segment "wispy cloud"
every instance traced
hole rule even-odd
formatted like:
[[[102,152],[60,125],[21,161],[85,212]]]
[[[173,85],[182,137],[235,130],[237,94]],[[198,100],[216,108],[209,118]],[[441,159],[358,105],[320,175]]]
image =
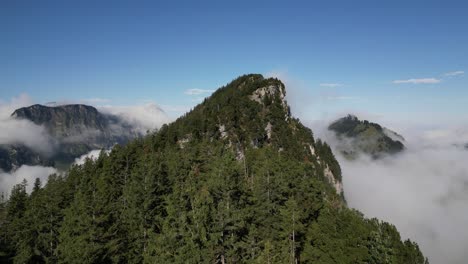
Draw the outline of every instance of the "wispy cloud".
[[[367,116],[363,118],[372,121],[377,121],[383,125],[389,125],[406,138],[405,145],[405,151],[397,155],[387,156],[377,160],[368,157],[363,154],[355,160],[351,161],[343,157],[339,149],[340,140],[326,128],[331,121],[325,120],[311,125],[316,137],[320,137],[332,146],[343,173],[344,194],[350,207],[358,209],[368,217],[376,217],[394,224],[400,232],[402,239],[410,238],[417,242],[431,263],[465,263],[468,256],[466,249],[468,242],[468,229],[452,227],[461,226],[468,220],[467,204],[468,200],[468,151],[456,145],[457,143],[468,142],[468,126],[458,125],[462,123],[458,118],[455,123],[439,124],[437,119],[432,120],[429,128],[416,120],[400,123],[400,117],[393,118],[387,113],[378,117]],[[442,214],[449,217],[440,217]]]
[[[446,76],[452,77],[455,76],[463,75],[464,73],[464,71],[452,71],[454,72],[450,72],[443,74]]]
[[[167,123],[171,121],[164,110],[160,106],[153,102],[151,103],[146,103],[142,105],[130,105],[126,106],[108,105],[98,106],[98,110],[103,113],[110,114],[120,117],[123,120],[132,125],[133,128],[144,134],[147,131],[152,131],[155,129],[159,129],[162,125]]]
[[[10,192],[14,185],[21,183],[24,179],[27,180],[28,184],[26,187],[26,192],[31,193],[35,179],[38,178],[40,179],[43,185],[47,182],[49,174],[57,173],[57,170],[55,168],[51,167],[33,166],[23,165],[16,170],[9,172],[4,172],[0,170],[0,193],[4,193],[8,196]]]
[[[0,102],[0,145],[5,144],[5,145],[14,144],[22,144],[36,151],[49,154],[53,148],[53,142],[45,128],[42,126],[37,125],[28,120],[20,119],[10,116],[16,109],[32,105],[34,102],[31,97],[26,94],[21,94],[20,96],[12,98],[8,103],[8,101]]]
[[[414,79],[400,80],[394,80],[393,83],[396,84],[434,84],[439,83],[443,80],[439,79],[433,78],[420,78],[416,79],[412,78]]]
[[[85,154],[78,158],[76,158],[74,164],[81,165],[85,163],[87,159],[95,160],[99,158],[102,150],[98,149],[94,150],[92,150],[86,154]],[[110,150],[105,150],[105,153],[108,154],[112,151],[109,149]]]
[[[203,94],[210,93],[214,92],[214,90],[206,89],[189,89],[184,92],[184,93],[188,95],[198,95]]]
[[[343,86],[343,84],[337,83],[320,83],[319,86],[323,87],[334,88]]]

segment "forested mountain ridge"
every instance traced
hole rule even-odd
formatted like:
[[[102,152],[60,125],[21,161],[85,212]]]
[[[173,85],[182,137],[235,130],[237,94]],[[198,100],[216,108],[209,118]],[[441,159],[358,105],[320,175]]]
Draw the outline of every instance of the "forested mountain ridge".
[[[253,74],[242,76],[216,91],[212,96],[173,123],[164,126],[157,132],[131,142],[124,147],[115,146],[110,154],[103,153],[96,161],[88,160],[83,166],[73,166],[66,175],[53,175],[42,189],[37,182],[31,195],[26,194],[24,184],[17,185],[12,191],[9,200],[0,206],[0,244],[6,260],[10,255],[15,263],[276,263],[426,263],[416,243],[402,240],[395,226],[372,219],[366,219],[357,211],[347,208],[342,195],[340,167],[327,144],[314,138],[312,132],[291,115],[285,99],[285,88],[281,81]]]
[[[43,126],[48,137],[49,142],[43,142],[50,146],[51,151],[46,153],[29,148],[19,143],[7,145],[0,145],[0,170],[9,171],[24,165],[33,165],[52,166],[66,168],[78,157],[85,154],[94,149],[107,149],[118,143],[122,144],[126,143],[130,140],[142,135],[129,124],[117,116],[101,113],[95,108],[91,106],[79,104],[55,106],[51,107],[37,104],[27,107],[19,108],[12,113],[11,117],[20,120],[28,120],[39,126]]]
[[[359,120],[355,115],[347,115],[347,116],[334,121],[328,126],[328,130],[333,131],[337,137],[339,141],[337,148],[346,158],[353,159],[357,158],[362,153],[369,155],[375,159],[379,158],[385,155],[390,155],[398,153],[404,150],[404,138],[397,133],[376,123],[370,122],[366,120]]]
[[[202,139],[210,141],[219,140],[231,150],[235,152],[237,160],[244,160],[246,150],[268,147],[276,151],[282,155],[294,158],[299,161],[307,160],[326,174],[327,179],[333,184],[338,194],[342,194],[341,175],[341,170],[329,146],[320,140],[316,142],[310,129],[302,125],[298,119],[291,117],[290,109],[285,99],[285,85],[278,79],[264,79],[262,75],[253,74],[238,78],[228,85],[219,89],[208,99],[194,108],[191,112],[183,116],[169,126],[161,128],[162,133],[168,133],[168,138],[173,138],[182,147],[193,139],[198,140]],[[323,162],[320,157],[326,158]]]

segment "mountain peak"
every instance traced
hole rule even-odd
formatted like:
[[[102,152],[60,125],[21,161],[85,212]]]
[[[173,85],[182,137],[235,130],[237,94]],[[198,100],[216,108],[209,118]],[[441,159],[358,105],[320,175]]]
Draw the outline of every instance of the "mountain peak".
[[[267,79],[265,80],[269,83],[264,86],[257,89],[249,96],[250,99],[255,101],[263,105],[267,104],[266,100],[270,100],[271,101],[275,99],[275,98],[279,98],[279,101],[284,108],[288,108],[287,103],[285,99],[286,93],[284,84],[280,81],[276,79],[272,79]]]
[[[344,116],[344,119],[355,121],[358,121],[359,120],[358,117],[352,114],[348,114],[345,118]]]
[[[279,99],[280,104],[286,105],[285,97],[286,93],[285,85],[279,79],[275,78],[265,78],[260,74],[248,74],[239,77],[235,79],[227,85],[219,89],[214,93],[212,97],[216,97],[218,93],[226,93],[226,90],[232,89],[233,90],[238,90],[241,92],[239,93],[234,92],[228,93],[234,96],[247,96],[252,100],[257,102],[265,106],[267,106],[275,102],[275,99]]]
[[[293,157],[298,161],[306,161],[313,164],[332,185],[338,194],[342,194],[341,177],[341,170],[328,145],[324,143],[315,141],[311,130],[303,125],[298,119],[291,117],[290,109],[285,99],[286,91],[285,86],[280,80],[273,78],[264,78],[260,74],[243,75],[219,89],[188,113],[179,118],[174,122],[161,128],[157,135],[157,142],[165,142],[183,149],[187,149],[201,141],[212,142],[218,142],[234,152],[238,161],[245,160],[246,155],[253,150],[257,150],[267,148],[281,155]]]
[[[282,138],[275,135],[281,127],[285,130],[289,129],[290,114],[289,107],[285,99],[286,92],[284,84],[280,80],[273,78],[265,78],[259,74],[247,74],[239,77],[216,91],[208,98],[188,113],[177,120],[183,124],[191,120],[198,120],[184,125],[182,129],[178,129],[179,133],[178,138],[186,139],[195,135],[211,138],[220,138],[239,145],[249,145],[259,146],[272,143],[279,146],[281,148],[283,144],[275,144]]]
[[[366,120],[360,120],[355,116],[350,114],[345,117],[339,119],[331,123],[328,128],[329,130],[334,132],[340,141],[338,147],[345,156],[351,159],[355,159],[360,152],[371,155],[374,158],[378,158],[386,154],[394,154],[400,152],[404,149],[403,143],[404,139],[401,135],[376,123],[370,122]]]

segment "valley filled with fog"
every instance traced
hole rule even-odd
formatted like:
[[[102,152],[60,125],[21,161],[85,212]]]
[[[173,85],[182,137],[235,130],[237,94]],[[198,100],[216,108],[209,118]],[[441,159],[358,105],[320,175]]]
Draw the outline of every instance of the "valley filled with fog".
[[[468,256],[466,249],[468,242],[468,230],[463,227],[468,220],[468,162],[468,152],[463,143],[467,142],[468,134],[463,127],[452,126],[429,129],[423,126],[411,125],[398,125],[390,126],[391,129],[402,134],[405,138],[404,143],[406,147],[404,151],[395,155],[389,155],[377,160],[362,154],[355,160],[346,159],[338,150],[334,152],[341,166],[343,174],[344,194],[349,206],[358,209],[368,217],[375,217],[393,224],[397,227],[404,239],[409,238],[416,241],[432,263],[452,263],[460,264],[465,263]],[[317,137],[323,138],[336,150],[338,141],[332,132],[327,131],[326,124],[333,120],[313,121],[311,126]],[[386,126],[385,122],[379,124]]]

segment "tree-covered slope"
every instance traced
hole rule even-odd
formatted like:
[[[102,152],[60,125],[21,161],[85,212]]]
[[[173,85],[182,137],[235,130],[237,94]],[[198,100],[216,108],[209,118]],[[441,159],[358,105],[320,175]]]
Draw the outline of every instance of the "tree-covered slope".
[[[402,242],[398,231],[390,224],[364,218],[362,214],[347,207],[342,194],[340,167],[327,144],[313,138],[312,131],[290,116],[289,109],[285,100],[285,86],[277,79],[265,79],[260,75],[245,75],[220,88],[209,98],[173,123],[163,126],[158,132],[133,141],[124,147],[117,146],[108,154],[104,153],[95,161],[88,160],[83,166],[75,166],[64,176],[53,175],[44,188],[35,188],[31,195],[26,194],[24,185],[15,186],[8,202],[2,204],[0,244],[4,253],[11,255],[14,262],[83,263],[424,263],[425,259],[415,243],[408,241]]]
[[[332,122],[327,129],[335,133],[339,141],[337,148],[345,157],[352,159],[356,158],[361,153],[369,155],[374,158],[378,158],[387,155],[395,154],[404,150],[404,139],[402,136],[395,132],[379,125],[379,124],[370,122],[366,120],[360,120],[355,116],[349,115]]]

